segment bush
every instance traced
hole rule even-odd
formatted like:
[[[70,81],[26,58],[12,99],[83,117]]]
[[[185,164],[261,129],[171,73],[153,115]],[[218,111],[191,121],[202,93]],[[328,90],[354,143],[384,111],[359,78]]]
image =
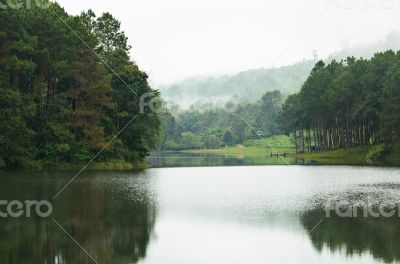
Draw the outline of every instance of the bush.
[[[371,148],[369,150],[366,157],[367,162],[372,163],[370,162],[378,161],[382,161],[386,159],[392,151],[390,146],[385,145],[376,145],[378,146],[374,146]]]

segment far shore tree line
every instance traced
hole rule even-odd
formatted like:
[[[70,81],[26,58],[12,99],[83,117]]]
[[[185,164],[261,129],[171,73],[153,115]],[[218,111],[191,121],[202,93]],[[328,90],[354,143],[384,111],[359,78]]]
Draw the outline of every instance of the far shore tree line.
[[[384,144],[388,147],[400,141],[400,52],[396,52],[390,51],[375,54],[371,59],[357,59],[352,56],[341,62],[333,61],[327,65],[321,61],[316,64],[310,75],[302,87],[300,92],[289,96],[283,105],[278,122],[283,131],[295,135],[295,140],[298,151],[322,151],[363,146],[379,145]]]
[[[169,113],[160,116],[163,124],[163,131],[160,144],[161,149],[175,150],[196,149],[212,149],[241,144],[253,144],[250,142],[259,139],[258,135],[254,133],[253,129],[243,122],[242,117],[251,124],[255,124],[259,133],[266,136],[272,136],[281,134],[277,121],[278,115],[284,99],[280,91],[275,90],[267,93],[259,100],[255,103],[243,102],[239,104],[227,103],[222,107],[212,103],[200,103],[193,105],[190,109],[183,111],[176,110],[173,115]]]
[[[243,102],[233,107],[228,104],[222,108],[210,103],[198,104],[185,111],[178,111],[173,115],[167,114],[162,117],[164,131],[159,148],[176,150],[185,149],[216,148],[240,144],[259,139],[258,132],[264,137],[286,134],[292,136],[293,144],[298,152],[315,151],[322,151],[362,146],[383,145],[389,146],[400,141],[400,54],[390,50],[385,52],[375,54],[372,58],[368,59],[349,57],[345,60],[339,61],[332,60],[328,65],[322,61],[318,61],[299,92],[286,97],[279,91],[268,92],[256,103]],[[257,133],[247,125],[254,125]],[[242,116],[248,124],[243,121]]]

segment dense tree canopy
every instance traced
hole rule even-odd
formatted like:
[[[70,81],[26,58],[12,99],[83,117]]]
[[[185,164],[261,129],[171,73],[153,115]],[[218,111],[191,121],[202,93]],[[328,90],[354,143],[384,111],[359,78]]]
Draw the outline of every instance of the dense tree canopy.
[[[120,28],[120,23],[108,12],[98,17],[91,11],[85,12],[78,16],[70,16],[57,4],[51,4],[49,8],[39,8],[34,5],[29,9],[0,9],[0,93],[0,166],[15,167],[26,167],[56,164],[60,162],[70,162],[81,163],[89,160],[100,150],[133,118],[138,115],[134,122],[122,132],[99,158],[105,160],[123,160],[134,163],[143,159],[155,145],[160,125],[157,115],[149,111],[139,114],[139,96],[147,92],[154,92],[154,97],[159,95],[148,86],[147,77],[129,57],[130,48],[125,35]]]
[[[216,148],[238,144],[242,144],[248,140],[259,139],[258,132],[265,136],[279,135],[281,132],[277,122],[277,118],[281,109],[283,97],[280,91],[274,91],[265,93],[261,99],[254,103],[245,102],[236,104],[234,103],[228,103],[224,106],[220,106],[210,103],[193,105],[189,110],[174,113],[175,117],[170,114],[162,116],[163,121],[164,135],[162,143],[163,148],[171,149]],[[252,124],[257,131],[255,131],[247,124]],[[244,123],[243,119],[247,120]]]
[[[298,150],[310,149],[325,150],[386,143],[388,145],[400,140],[400,120],[399,116],[400,108],[400,52],[387,51],[382,53],[378,53],[370,59],[357,59],[350,57],[343,61],[333,61],[327,65],[321,61],[317,63],[299,93],[289,97],[284,104],[279,120],[280,125],[287,133],[294,133],[299,140]]]

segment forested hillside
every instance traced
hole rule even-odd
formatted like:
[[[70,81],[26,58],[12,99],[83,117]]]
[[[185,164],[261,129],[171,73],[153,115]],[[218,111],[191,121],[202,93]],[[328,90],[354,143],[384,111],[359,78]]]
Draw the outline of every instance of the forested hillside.
[[[248,89],[248,91],[241,96],[240,100],[246,100],[252,102],[258,101],[266,92],[271,91],[278,90],[287,95],[297,91],[305,80],[316,62],[315,60],[306,60],[295,64],[274,69],[259,69],[246,71],[230,76],[201,78],[201,77],[189,79],[170,86],[161,86],[160,89],[164,98],[168,101],[172,101],[181,104],[185,102],[194,103],[199,100],[203,100],[216,102],[221,101],[227,102],[236,95],[240,94],[243,90]]]
[[[56,166],[62,163],[80,163],[87,162],[97,153],[137,115],[138,115],[107,148],[98,158],[99,162],[115,160],[135,163],[144,159],[155,144],[160,125],[157,115],[151,112],[139,114],[139,95],[151,91],[147,81],[147,77],[129,57],[130,49],[127,38],[120,29],[120,24],[112,15],[107,13],[98,17],[91,11],[85,12],[78,16],[68,15],[58,4],[51,4],[49,8],[39,8],[34,5],[29,9],[0,9],[0,167],[31,167]]]
[[[163,133],[161,145],[162,148],[178,150],[183,149],[197,149],[206,148],[211,149],[238,144],[244,144],[246,141],[258,139],[261,134],[263,137],[268,136],[278,135],[282,133],[278,125],[277,120],[284,98],[279,90],[265,93],[258,102],[252,103],[245,102],[240,104],[234,103],[228,103],[222,106],[210,103],[201,105],[193,105],[189,110],[178,112],[175,116],[168,114],[162,116],[163,129]],[[247,124],[252,124],[259,134],[258,136],[253,129]],[[243,119],[247,120],[244,123]]]
[[[250,70],[229,76],[215,77],[200,77],[188,79],[168,86],[161,86],[162,95],[166,100],[181,104],[186,107],[200,100],[218,102],[220,101],[225,102],[239,94],[244,90],[249,90],[240,99],[256,102],[267,92],[278,90],[285,96],[299,91],[302,85],[310,73],[317,60],[306,60],[294,64],[274,69],[258,69]],[[333,53],[324,61],[329,62],[335,59],[339,61],[345,59],[349,56],[353,56],[359,58],[370,58],[377,52],[383,52],[390,49],[395,50],[400,50],[400,34],[397,32],[391,32],[385,39],[369,44],[359,45],[351,47],[345,47],[341,50]]]
[[[370,59],[357,59],[352,56],[341,62],[333,61],[327,65],[321,61],[317,63],[299,93],[290,96],[285,102],[280,119],[281,126],[289,133],[295,133],[299,141],[299,149],[307,149],[328,150],[361,146],[384,144],[389,148],[400,141],[400,52],[387,51],[383,53],[378,53]],[[378,151],[383,155],[388,149],[383,148]]]
[[[381,146],[374,150],[377,155],[384,155],[394,145],[400,142],[400,52],[389,51],[377,53],[370,59],[365,59],[352,57],[339,61],[334,60],[328,64],[322,61],[317,62],[303,85],[300,92],[290,95],[284,102],[284,97],[280,91],[267,92],[255,103],[244,102],[240,103],[222,105],[208,104],[195,104],[188,110],[180,112],[175,117],[168,115],[163,118],[164,130],[163,147],[171,149],[215,148],[238,144],[243,144],[247,141],[281,134],[296,135],[294,142],[298,151],[321,151],[362,146]]]

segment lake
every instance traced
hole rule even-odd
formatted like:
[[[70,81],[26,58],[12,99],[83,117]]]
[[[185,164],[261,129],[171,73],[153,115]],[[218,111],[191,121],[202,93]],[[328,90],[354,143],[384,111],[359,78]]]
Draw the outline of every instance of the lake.
[[[35,217],[0,218],[0,264],[23,263],[70,264],[95,263],[83,250],[100,264],[114,263],[167,264],[209,264],[308,263],[400,263],[400,219],[396,217],[379,218],[358,216],[353,218],[344,218],[334,214],[327,216],[323,205],[331,199],[341,199],[353,202],[369,199],[377,205],[382,201],[400,201],[400,168],[384,168],[340,166],[246,166],[242,163],[231,167],[224,166],[224,162],[233,165],[234,161],[217,161],[220,157],[213,159],[207,156],[207,160],[197,160],[203,165],[219,165],[210,167],[188,167],[172,168],[174,161],[166,161],[170,166],[135,172],[85,172],[67,187],[56,200],[52,199],[75,174],[71,172],[1,172],[0,200],[50,200],[54,208],[53,214],[46,218]],[[5,207],[0,205],[0,211],[5,211]]]

